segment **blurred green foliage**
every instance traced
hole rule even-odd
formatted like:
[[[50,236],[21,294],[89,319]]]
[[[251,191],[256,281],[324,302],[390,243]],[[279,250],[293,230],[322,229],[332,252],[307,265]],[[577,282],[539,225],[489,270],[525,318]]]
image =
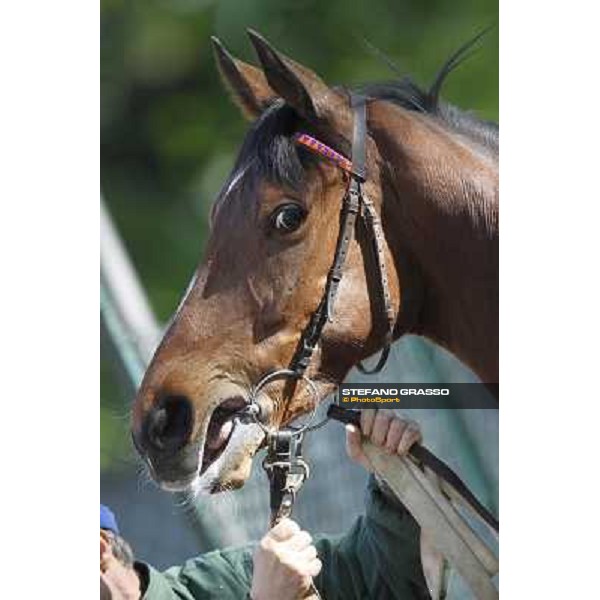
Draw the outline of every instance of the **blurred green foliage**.
[[[283,52],[316,70],[327,82],[349,84],[393,79],[396,75],[366,47],[365,39],[391,57],[401,70],[427,86],[445,59],[460,45],[486,27],[497,23],[497,0],[274,0],[101,0],[101,184],[103,193],[160,320],[166,320],[175,308],[202,253],[207,227],[205,215],[231,166],[247,125],[226,95],[213,64],[210,36],[216,34],[237,57],[256,62],[244,30],[254,27]],[[496,121],[498,110],[498,62],[497,29],[485,36],[480,50],[451,75],[442,93],[445,99],[461,107],[475,110],[479,115]],[[118,391],[105,370],[102,380],[103,447],[118,448],[117,439],[127,439],[125,418],[114,418],[114,406],[124,415],[128,407],[114,398]],[[103,451],[103,464],[110,464]]]

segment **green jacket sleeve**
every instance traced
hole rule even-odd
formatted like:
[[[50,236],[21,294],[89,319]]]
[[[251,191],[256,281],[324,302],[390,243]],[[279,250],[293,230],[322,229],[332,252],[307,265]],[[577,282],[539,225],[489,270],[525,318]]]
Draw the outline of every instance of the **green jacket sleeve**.
[[[365,599],[388,600],[428,600],[430,596],[424,578],[420,556],[420,530],[418,524],[400,502],[375,481],[373,476],[369,483],[365,516],[359,518],[348,533],[336,538],[324,537],[316,542],[323,568],[315,583],[326,600],[361,600]]]
[[[347,534],[336,537],[317,537],[315,542],[323,567],[315,582],[324,600],[422,600],[429,599],[420,559],[419,527],[407,510],[372,479],[369,484],[365,515],[359,518]],[[136,567],[147,585],[143,600],[163,600],[246,599],[251,588],[253,544],[244,547],[212,552],[186,562],[182,567],[174,567],[161,574],[145,564],[137,563]]]
[[[173,567],[162,573],[144,563],[136,562],[135,567],[142,580],[142,587],[145,591],[142,600],[198,600],[221,599],[225,600],[244,599],[250,596],[253,563],[252,558],[254,544],[211,552],[189,560],[182,566]]]

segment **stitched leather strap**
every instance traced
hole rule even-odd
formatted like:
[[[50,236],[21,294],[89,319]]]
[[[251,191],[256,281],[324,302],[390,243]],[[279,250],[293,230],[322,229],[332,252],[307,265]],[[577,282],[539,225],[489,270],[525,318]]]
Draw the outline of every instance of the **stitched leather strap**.
[[[362,205],[363,209],[362,216],[373,245],[373,251],[376,261],[379,286],[387,325],[384,340],[384,346],[376,365],[370,369],[364,366],[362,362],[357,364],[357,368],[364,374],[375,374],[382,370],[388,359],[393,338],[395,323],[395,316],[389,286],[389,280],[385,258],[385,247],[384,236],[380,218],[368,196],[362,194]]]
[[[360,200],[357,192],[351,185],[344,199],[340,220],[340,225],[334,261],[328,275],[323,295],[318,307],[312,315],[308,324],[304,330],[298,346],[289,368],[300,374],[304,373],[309,365],[316,346],[320,338],[325,324],[332,319],[334,305],[349,246],[354,234],[356,219],[360,206]]]
[[[304,373],[308,367],[327,321],[332,321],[334,305],[342,276],[349,246],[354,235],[357,215],[360,213],[371,241],[377,265],[377,271],[382,301],[387,323],[383,350],[375,367],[370,370],[359,364],[358,369],[367,374],[380,372],[387,361],[392,343],[395,318],[389,290],[389,281],[385,260],[385,241],[380,219],[370,199],[363,193],[362,185],[366,178],[366,138],[367,134],[366,115],[366,97],[353,94],[351,101],[354,117],[352,151],[352,170],[348,189],[344,198],[340,218],[340,225],[333,264],[329,271],[322,299],[303,332],[298,346],[290,364],[290,369],[300,374]],[[301,140],[302,135],[296,139]]]

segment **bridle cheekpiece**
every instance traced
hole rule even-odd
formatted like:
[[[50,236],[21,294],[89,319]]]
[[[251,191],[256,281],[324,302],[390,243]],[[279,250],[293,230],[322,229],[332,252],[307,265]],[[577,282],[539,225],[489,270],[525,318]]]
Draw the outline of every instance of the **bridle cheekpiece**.
[[[305,374],[326,324],[333,321],[335,302],[350,244],[355,234],[357,216],[361,217],[371,243],[377,269],[381,298],[386,320],[386,327],[383,350],[375,367],[369,371],[360,364],[356,365],[362,373],[370,374],[380,372],[387,361],[393,337],[396,315],[392,304],[385,258],[385,242],[380,218],[372,202],[364,192],[363,185],[366,180],[366,142],[367,134],[366,111],[366,97],[359,95],[351,95],[351,103],[354,119],[351,160],[307,133],[299,132],[294,139],[297,144],[329,161],[349,175],[349,183],[342,202],[339,230],[333,262],[328,273],[324,290],[320,302],[303,331],[289,367],[266,373],[254,387],[250,395],[248,414],[258,423],[261,419],[258,396],[265,386],[276,379],[304,380],[317,401],[314,384]],[[310,425],[316,411],[312,411],[309,421],[299,429],[306,431],[317,427]],[[262,428],[266,430],[265,423],[260,423]]]

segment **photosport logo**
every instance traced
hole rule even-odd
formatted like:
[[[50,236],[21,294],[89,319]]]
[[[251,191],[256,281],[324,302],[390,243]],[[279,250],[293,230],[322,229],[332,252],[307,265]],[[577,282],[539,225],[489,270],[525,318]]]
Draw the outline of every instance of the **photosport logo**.
[[[478,383],[446,384],[379,383],[372,385],[361,383],[343,384],[338,390],[338,403],[344,407],[365,409],[372,408],[423,408],[446,409],[498,409],[498,385],[493,385]]]

